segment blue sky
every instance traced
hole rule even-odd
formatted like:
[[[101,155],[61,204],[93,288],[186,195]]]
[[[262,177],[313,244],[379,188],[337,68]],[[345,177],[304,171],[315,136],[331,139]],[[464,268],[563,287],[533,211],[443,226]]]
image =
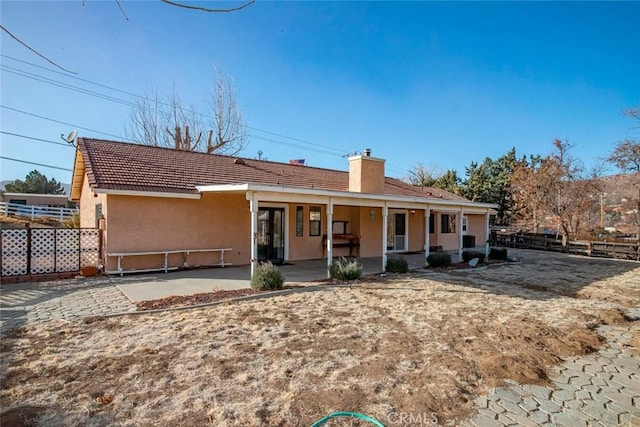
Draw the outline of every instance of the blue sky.
[[[628,136],[634,123],[620,113],[624,109],[640,105],[640,37],[637,30],[640,2],[500,2],[257,2],[237,13],[209,14],[176,8],[156,1],[121,2],[130,20],[125,20],[114,1],[60,1],[1,1],[1,24],[59,64],[78,73],[76,77],[137,94],[152,87],[167,93],[174,83],[187,104],[203,104],[212,81],[214,64],[224,68],[234,77],[239,102],[250,131],[249,145],[242,155],[253,158],[260,149],[271,161],[306,158],[309,165],[345,169],[348,163],[340,155],[371,148],[374,156],[387,159],[387,175],[402,177],[417,163],[461,172],[471,162],[500,156],[515,146],[519,155],[549,152],[553,138],[568,139],[577,145],[574,153],[588,165],[610,152],[614,144]],[[61,143],[60,136],[78,128],[80,135],[113,139],[123,134],[130,107],[16,75],[26,72],[130,101],[130,96],[14,60],[26,61],[48,69],[55,69],[2,33],[0,130]],[[0,134],[0,156],[71,169],[73,165],[73,148],[4,134]],[[71,172],[0,159],[1,180],[23,178],[33,168],[64,182],[70,182]],[[19,113],[14,109],[70,124],[66,125]],[[240,3],[195,2],[209,6],[235,5]],[[112,135],[83,130],[79,126]]]

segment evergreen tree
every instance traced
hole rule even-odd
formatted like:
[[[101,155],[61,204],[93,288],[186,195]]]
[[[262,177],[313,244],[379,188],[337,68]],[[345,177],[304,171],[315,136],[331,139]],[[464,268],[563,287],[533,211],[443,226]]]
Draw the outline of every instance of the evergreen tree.
[[[50,180],[44,175],[37,170],[32,170],[26,177],[24,181],[18,179],[8,183],[5,186],[5,191],[12,193],[23,193],[46,194],[64,194],[64,190],[59,182],[53,178]]]
[[[513,147],[508,153],[495,160],[487,157],[481,165],[473,161],[466,169],[466,179],[461,188],[461,195],[475,202],[494,203],[499,205],[498,211],[495,222],[498,224],[508,224],[512,221],[514,213],[514,204],[510,189],[510,179],[512,174],[518,163],[516,156],[516,151]]]

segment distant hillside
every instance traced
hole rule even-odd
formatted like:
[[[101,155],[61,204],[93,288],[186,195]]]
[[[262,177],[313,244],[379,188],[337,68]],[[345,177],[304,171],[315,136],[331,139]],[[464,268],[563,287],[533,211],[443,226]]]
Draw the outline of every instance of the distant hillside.
[[[619,174],[617,175],[612,175],[599,178],[599,179],[603,187],[605,206],[622,204],[624,199],[636,198],[638,194],[638,185],[640,185],[640,174]]]
[[[3,180],[5,181],[0,181],[0,191],[4,191],[5,189],[5,185],[8,183],[12,182],[14,180]],[[62,188],[65,190],[64,194],[67,195],[69,194],[70,188],[70,184],[61,184]]]
[[[638,198],[640,182],[640,174],[622,174],[606,176],[599,179],[602,185],[602,198],[605,214],[605,226],[609,227],[613,227],[623,232],[632,233],[637,230],[636,222],[638,213]]]

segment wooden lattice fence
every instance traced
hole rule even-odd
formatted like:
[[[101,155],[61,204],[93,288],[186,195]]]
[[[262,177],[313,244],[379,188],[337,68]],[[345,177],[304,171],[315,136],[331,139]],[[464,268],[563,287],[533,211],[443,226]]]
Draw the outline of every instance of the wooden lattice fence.
[[[81,228],[26,228],[22,229],[0,229],[0,245],[2,249],[0,260],[1,273],[3,277],[80,271],[84,267],[97,267],[101,258],[101,231],[97,229]]]

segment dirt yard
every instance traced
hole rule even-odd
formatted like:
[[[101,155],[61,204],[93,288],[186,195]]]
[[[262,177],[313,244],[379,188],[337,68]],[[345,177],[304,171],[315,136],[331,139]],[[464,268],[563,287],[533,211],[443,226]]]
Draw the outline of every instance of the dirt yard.
[[[26,420],[28,425],[121,425],[310,426],[316,419],[338,410],[363,412],[391,426],[389,414],[421,414],[432,423],[448,424],[470,415],[474,399],[508,378],[523,383],[546,384],[548,369],[564,356],[590,353],[604,344],[593,328],[602,323],[625,325],[638,336],[640,322],[623,317],[623,307],[640,306],[640,263],[581,258],[541,252],[517,252],[523,263],[494,266],[486,269],[447,272],[424,270],[344,287],[198,309],[44,324],[21,329],[2,338],[2,353],[0,405],[7,410],[0,421],[3,426]],[[327,425],[371,425],[349,421]]]

